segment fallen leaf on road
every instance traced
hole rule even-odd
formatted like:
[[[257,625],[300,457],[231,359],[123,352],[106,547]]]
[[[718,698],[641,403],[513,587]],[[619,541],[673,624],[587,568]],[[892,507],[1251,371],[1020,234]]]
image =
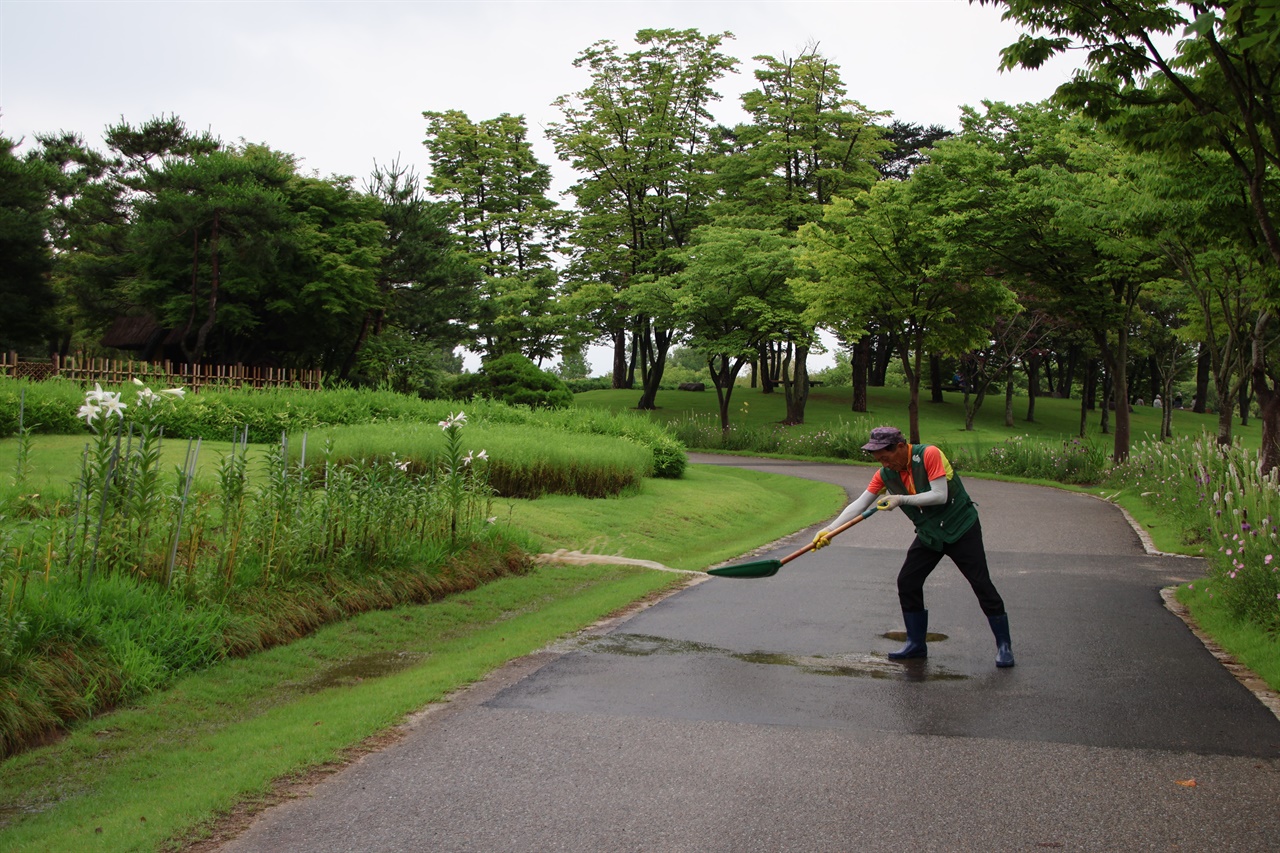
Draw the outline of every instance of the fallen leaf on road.
[[[1192,779],[1180,780],[1175,780],[1175,784],[1185,787],[1196,787],[1197,783],[1195,779],[1191,778]]]

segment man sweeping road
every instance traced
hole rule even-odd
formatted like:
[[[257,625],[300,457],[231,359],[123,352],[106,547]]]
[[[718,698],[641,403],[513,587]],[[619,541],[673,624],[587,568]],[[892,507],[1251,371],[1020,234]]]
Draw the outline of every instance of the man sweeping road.
[[[875,502],[880,512],[900,507],[915,525],[916,532],[896,581],[907,634],[906,645],[887,656],[893,660],[927,657],[928,612],[924,605],[923,585],[944,555],[950,557],[972,588],[996,638],[996,667],[1014,666],[1008,620],[1002,599],[991,580],[977,510],[962,482],[938,446],[922,444],[910,445],[898,428],[884,426],[873,429],[864,448],[881,465],[864,492],[828,526],[817,533],[812,543],[815,550],[830,544],[831,531],[867,510]]]

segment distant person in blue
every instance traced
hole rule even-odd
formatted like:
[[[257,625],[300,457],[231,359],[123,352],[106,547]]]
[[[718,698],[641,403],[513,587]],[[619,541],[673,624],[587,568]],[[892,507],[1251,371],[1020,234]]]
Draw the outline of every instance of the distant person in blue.
[[[972,588],[996,638],[996,667],[1014,666],[1008,619],[1002,599],[990,578],[977,510],[962,482],[938,446],[909,444],[899,429],[886,426],[873,429],[863,450],[869,452],[881,466],[862,495],[853,501],[831,524],[818,532],[813,541],[815,550],[830,543],[830,531],[867,510],[874,501],[882,512],[900,507],[915,525],[916,535],[899,573],[897,585],[907,636],[906,645],[887,656],[893,660],[926,658],[928,617],[923,594],[924,582],[944,556],[950,557]]]

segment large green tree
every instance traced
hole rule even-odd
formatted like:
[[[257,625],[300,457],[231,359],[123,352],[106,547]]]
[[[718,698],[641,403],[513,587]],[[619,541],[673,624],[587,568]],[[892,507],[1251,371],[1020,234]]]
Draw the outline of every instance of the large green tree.
[[[685,269],[676,276],[676,310],[688,325],[691,347],[704,354],[717,392],[722,430],[728,431],[730,401],[739,371],[757,357],[761,343],[786,331],[784,325],[795,322],[801,306],[779,303],[779,294],[790,294],[786,284],[794,271],[794,238],[771,230],[705,225],[696,231],[686,256]]]
[[[906,182],[884,181],[848,199],[838,199],[827,207],[823,222],[804,226],[799,233],[805,248],[801,263],[812,271],[814,280],[801,284],[801,290],[809,297],[811,314],[821,323],[839,328],[875,315],[901,330],[898,353],[909,387],[908,414],[910,441],[919,442],[919,395],[924,359],[932,352],[960,355],[973,349],[987,339],[990,319],[1017,311],[1013,293],[995,276],[972,276],[966,268],[953,266],[947,253],[935,199],[920,190],[914,180]]]
[[[628,343],[640,366],[643,388],[638,407],[653,409],[668,350],[681,333],[672,305],[670,276],[679,271],[681,254],[695,228],[706,221],[706,208],[712,194],[712,104],[719,99],[715,83],[738,63],[719,50],[728,33],[705,35],[695,30],[645,29],[635,35],[639,50],[624,54],[613,41],[600,41],[583,51],[574,63],[591,75],[587,87],[556,100],[562,119],[549,125],[548,134],[559,156],[582,175],[571,188],[580,214],[574,240],[576,254],[572,279],[617,307],[602,307],[592,315],[600,323],[599,334],[614,343],[614,386],[629,387],[624,350]]]
[[[1234,166],[1272,263],[1280,268],[1280,240],[1273,176],[1280,162],[1280,4],[1275,0],[1228,0],[1224,2],[1168,2],[1164,0],[975,0],[980,3],[1005,7],[1005,16],[1031,29],[1003,52],[1003,67],[1037,68],[1053,55],[1084,47],[1087,65],[1057,91],[1057,98],[1106,123],[1110,129],[1136,147],[1185,153],[1209,148],[1226,153]],[[1263,464],[1268,468],[1280,467],[1280,370],[1267,359],[1267,340],[1277,312],[1274,307],[1260,315],[1255,331],[1251,373],[1263,420]],[[1271,305],[1280,307],[1280,294],[1271,294]]]
[[[20,159],[15,153],[15,142],[0,135],[0,350],[36,351],[49,342],[55,294],[50,282],[52,260],[47,234],[50,176],[51,169],[37,159]]]
[[[721,197],[714,209],[717,225],[763,229],[793,237],[802,225],[821,219],[824,207],[840,196],[867,189],[877,178],[876,165],[887,147],[873,121],[882,117],[849,98],[838,65],[811,46],[795,57],[755,56],[757,87],[742,95],[742,104],[751,120],[732,129],[730,151],[720,164]],[[804,301],[791,292],[791,283],[779,279],[776,292],[768,297],[774,333],[761,339],[757,364],[766,393],[781,383],[786,399],[786,423],[802,423],[809,392],[807,359],[818,340],[817,330],[804,313]]]
[[[431,157],[432,169],[429,186],[432,193],[446,200],[455,227],[484,280],[476,321],[476,347],[489,358],[515,351],[540,362],[556,354],[576,323],[558,307],[558,278],[554,264],[570,219],[550,197],[551,173],[548,166],[538,161],[527,138],[525,118],[508,114],[476,122],[460,111],[424,112],[429,127],[425,143]]]
[[[952,264],[972,275],[995,275],[1010,281],[1022,295],[1087,332],[1108,366],[1116,405],[1115,455],[1118,460],[1127,457],[1130,441],[1127,380],[1131,339],[1140,321],[1142,287],[1165,274],[1161,255],[1142,236],[1141,212],[1133,203],[1137,195],[1132,171],[1146,166],[1100,134],[1093,122],[1070,116],[1048,105],[987,103],[982,111],[966,107],[962,116],[963,133],[934,147],[929,164],[919,169],[910,181],[936,201],[941,232]],[[1029,387],[1034,391],[1036,379],[1031,374]]]

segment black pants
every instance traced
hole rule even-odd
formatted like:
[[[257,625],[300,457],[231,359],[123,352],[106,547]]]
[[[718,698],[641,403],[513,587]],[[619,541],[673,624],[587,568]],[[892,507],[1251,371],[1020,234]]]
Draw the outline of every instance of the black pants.
[[[955,542],[945,545],[942,551],[934,550],[924,545],[917,536],[908,550],[897,580],[901,608],[905,613],[925,610],[923,590],[925,581],[944,556],[950,557],[972,588],[985,615],[997,616],[1005,613],[1003,601],[990,578],[979,521],[975,521],[972,527]]]

